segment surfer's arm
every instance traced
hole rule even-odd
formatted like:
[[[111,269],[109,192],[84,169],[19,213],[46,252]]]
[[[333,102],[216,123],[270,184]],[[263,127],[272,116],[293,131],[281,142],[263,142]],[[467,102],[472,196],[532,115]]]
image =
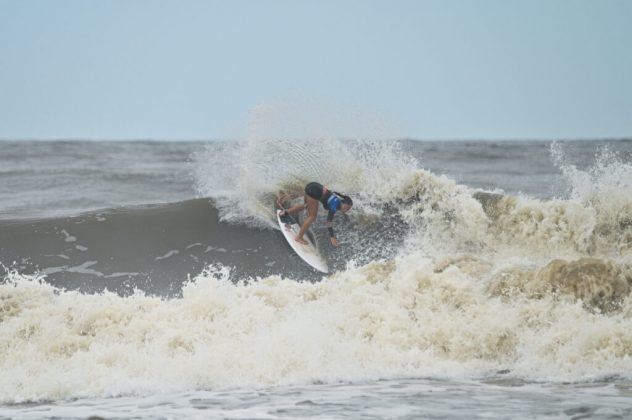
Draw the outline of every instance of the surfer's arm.
[[[283,209],[284,203],[289,200],[292,200],[298,197],[299,194],[290,192],[280,191],[279,191],[277,195],[277,199],[276,204],[279,209]]]
[[[328,214],[327,219],[326,226],[330,236],[330,240],[332,244],[332,245],[337,246],[338,244],[333,228],[333,218],[335,214],[335,211],[330,210]]]
[[[333,218],[335,214],[335,211],[329,210],[327,218],[326,226],[328,230],[330,237],[335,237],[335,235],[333,229]]]

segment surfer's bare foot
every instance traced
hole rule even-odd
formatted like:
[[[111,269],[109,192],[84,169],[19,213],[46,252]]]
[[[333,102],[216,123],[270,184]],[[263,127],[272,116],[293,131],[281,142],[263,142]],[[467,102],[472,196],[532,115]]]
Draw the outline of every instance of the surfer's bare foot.
[[[295,238],[295,242],[296,241],[304,245],[308,245],[308,242],[302,238],[297,238],[299,237]]]

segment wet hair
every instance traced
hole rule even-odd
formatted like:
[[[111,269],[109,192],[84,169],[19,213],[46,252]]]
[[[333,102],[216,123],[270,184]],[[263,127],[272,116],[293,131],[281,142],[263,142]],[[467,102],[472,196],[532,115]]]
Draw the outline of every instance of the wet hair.
[[[353,206],[353,202],[351,198],[348,196],[335,191],[333,192],[341,198],[341,200],[342,204],[346,204],[350,206]]]

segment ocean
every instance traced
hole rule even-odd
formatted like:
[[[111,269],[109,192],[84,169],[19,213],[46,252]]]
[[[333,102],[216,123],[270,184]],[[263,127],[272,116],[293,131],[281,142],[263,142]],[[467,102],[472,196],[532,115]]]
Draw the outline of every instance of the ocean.
[[[0,418],[147,418],[314,419],[521,418],[632,418],[632,140],[520,141],[313,140],[257,139],[247,141],[171,142],[133,141],[0,141]],[[337,214],[334,220],[340,247],[330,246],[322,206],[312,231],[331,272],[324,276],[304,264],[286,243],[274,220],[274,201],[278,191],[299,191],[312,180],[354,197],[354,207],[347,215]]]

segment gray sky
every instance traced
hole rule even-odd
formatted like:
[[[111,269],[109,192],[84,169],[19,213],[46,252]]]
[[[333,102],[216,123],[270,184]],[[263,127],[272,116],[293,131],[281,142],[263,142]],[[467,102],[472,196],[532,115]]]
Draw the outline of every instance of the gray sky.
[[[378,1],[359,0],[315,1],[48,1],[0,0],[0,138],[108,138],[201,139],[238,137],[257,129],[271,135],[388,136],[428,139],[473,138],[583,138],[632,136],[632,0]]]

